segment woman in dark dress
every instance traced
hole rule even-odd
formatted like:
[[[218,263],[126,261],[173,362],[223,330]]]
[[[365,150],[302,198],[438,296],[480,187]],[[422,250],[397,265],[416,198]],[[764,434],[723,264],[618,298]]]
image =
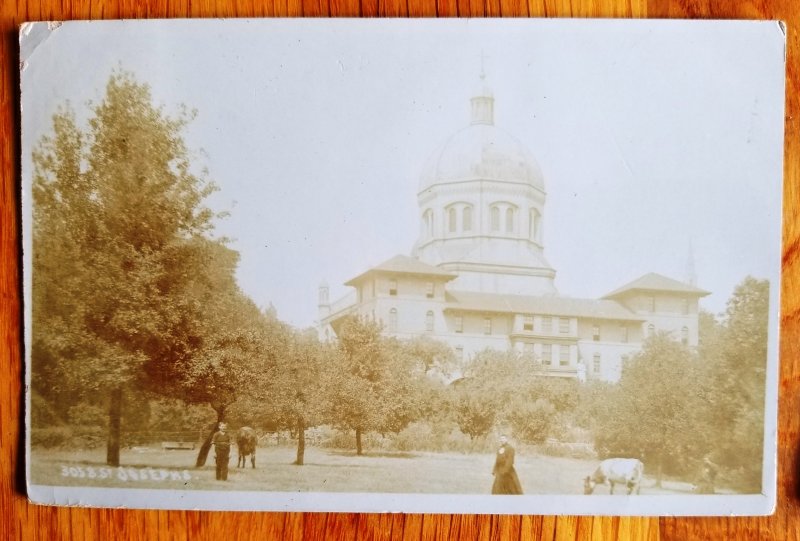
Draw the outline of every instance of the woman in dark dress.
[[[493,474],[495,478],[492,489],[492,494],[520,495],[523,494],[521,486],[516,472],[514,466],[514,458],[515,452],[513,447],[509,444],[505,435],[500,437],[500,446],[497,452],[495,464],[493,470]]]

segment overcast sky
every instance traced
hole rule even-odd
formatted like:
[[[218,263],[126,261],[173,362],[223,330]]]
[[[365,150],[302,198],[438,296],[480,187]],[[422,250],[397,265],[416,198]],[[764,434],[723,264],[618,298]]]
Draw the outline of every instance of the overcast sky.
[[[198,170],[205,166],[221,189],[208,200],[213,209],[232,213],[217,225],[217,233],[235,238],[232,247],[240,252],[239,284],[261,307],[273,302],[281,318],[301,327],[314,324],[318,285],[323,279],[330,283],[334,299],[347,291],[344,281],[398,253],[409,254],[418,233],[417,189],[420,172],[431,153],[446,137],[469,123],[469,99],[477,86],[482,54],[488,82],[495,94],[495,123],[523,142],[543,170],[547,193],[544,220],[545,256],[557,271],[556,284],[562,296],[596,298],[645,273],[654,272],[685,280],[689,245],[693,245],[698,286],[713,292],[702,305],[720,313],[734,288],[746,275],[775,278],[780,262],[780,234],[784,58],[782,33],[774,23],[731,22],[512,20],[501,21],[206,20],[66,23],[55,31],[30,27],[23,42],[23,190],[29,194],[32,144],[51,129],[52,112],[67,100],[86,119],[87,101],[99,102],[111,71],[120,66],[151,86],[154,99],[171,112],[183,103],[199,112],[185,134]]]

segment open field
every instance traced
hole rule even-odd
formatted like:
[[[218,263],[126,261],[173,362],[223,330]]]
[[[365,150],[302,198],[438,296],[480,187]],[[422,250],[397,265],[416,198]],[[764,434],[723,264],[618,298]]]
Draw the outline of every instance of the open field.
[[[101,449],[77,452],[33,449],[31,453],[31,481],[35,484],[62,486],[77,486],[297,492],[355,492],[487,494],[491,492],[494,455],[443,453],[380,453],[356,457],[355,452],[312,448],[306,449],[305,466],[293,466],[295,448],[281,447],[267,447],[258,449],[257,468],[236,469],[234,448],[228,481],[215,481],[213,450],[205,467],[193,468],[197,451],[164,451],[159,448],[138,448],[121,451],[122,468],[106,468],[104,464],[105,452]],[[582,479],[596,468],[597,461],[524,454],[517,454],[516,468],[526,494],[582,494]],[[645,475],[640,494],[684,494],[692,492],[689,483],[665,481],[662,488],[654,488],[654,478]],[[607,493],[607,488],[599,487],[597,493]]]

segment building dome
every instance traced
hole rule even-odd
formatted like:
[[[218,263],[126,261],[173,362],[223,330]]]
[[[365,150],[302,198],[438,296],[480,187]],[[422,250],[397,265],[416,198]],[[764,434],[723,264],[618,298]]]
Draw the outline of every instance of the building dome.
[[[435,185],[448,182],[479,179],[524,184],[528,184],[544,192],[544,180],[539,166],[522,144],[514,137],[493,125],[491,118],[485,122],[475,120],[475,114],[473,110],[473,122],[450,137],[432,154],[424,168],[420,180],[419,191],[421,192]]]

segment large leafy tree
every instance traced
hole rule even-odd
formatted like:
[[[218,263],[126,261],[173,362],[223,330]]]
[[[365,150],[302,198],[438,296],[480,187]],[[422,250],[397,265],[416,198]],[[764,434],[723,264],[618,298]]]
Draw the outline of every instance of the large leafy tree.
[[[520,440],[532,443],[542,442],[555,427],[559,416],[573,410],[577,402],[577,385],[573,382],[544,376],[541,365],[530,358],[512,351],[485,350],[476,355],[466,367],[463,379],[454,385],[451,393],[452,405],[460,429],[474,439],[487,434],[497,424],[507,425]]]
[[[53,133],[43,138],[34,153],[33,203],[33,372],[43,385],[37,390],[44,396],[61,393],[84,399],[107,397],[109,417],[107,463],[118,465],[122,391],[142,385],[163,392],[173,389],[173,367],[189,359],[202,342],[204,313],[203,298],[208,298],[207,285],[220,282],[212,274],[231,273],[236,260],[221,244],[207,237],[215,215],[202,202],[215,188],[203,175],[194,173],[182,135],[193,115],[184,110],[172,117],[153,105],[148,86],[136,82],[128,72],[117,72],[110,77],[103,100],[92,106],[87,128],[78,127],[73,111],[64,108],[53,117]]]
[[[355,431],[357,455],[363,453],[362,436],[367,431],[398,432],[418,417],[425,395],[423,383],[426,376],[424,368],[420,366],[420,360],[407,345],[393,339],[381,337],[381,325],[355,316],[349,316],[343,321],[338,332],[341,365],[331,386],[333,400],[332,421],[343,428]]]
[[[659,333],[645,341],[642,350],[626,361],[619,384],[609,388],[597,410],[595,445],[601,456],[625,456],[641,458],[654,469],[659,484],[665,464],[676,461],[687,461],[689,457],[696,456],[703,440],[702,379],[697,359],[687,347],[676,341],[667,333]],[[686,463],[677,466],[686,468]]]
[[[271,422],[288,429],[297,434],[298,440],[295,465],[304,465],[306,429],[322,424],[330,415],[332,404],[331,386],[340,367],[341,351],[334,345],[320,342],[314,329],[303,331],[291,331],[287,329],[280,355],[276,356],[275,363],[259,375],[261,383],[253,388],[254,396],[252,402],[260,404],[264,414],[269,417]]]
[[[724,319],[718,332],[717,353],[709,358],[709,367],[711,387],[709,392],[711,405],[708,415],[713,431],[714,460],[721,466],[733,482],[740,484],[743,489],[756,492],[761,489],[761,470],[763,451],[769,295],[769,282],[749,277],[737,286],[728,304]]]

